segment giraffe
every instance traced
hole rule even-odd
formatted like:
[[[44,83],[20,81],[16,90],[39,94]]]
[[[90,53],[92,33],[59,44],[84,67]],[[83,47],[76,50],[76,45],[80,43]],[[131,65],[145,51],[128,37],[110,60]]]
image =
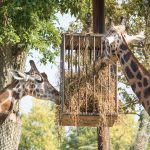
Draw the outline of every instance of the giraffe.
[[[40,73],[36,67],[36,66],[33,60],[30,60],[31,69],[29,72],[23,73],[16,71],[12,71],[11,73],[14,79],[14,80],[1,91],[0,92],[0,113],[6,113],[10,112],[13,108],[15,100],[19,100],[20,99],[24,96],[29,95],[39,99],[48,100],[50,100],[56,103],[57,104],[59,104],[59,93],[49,82],[46,74],[44,73]]]
[[[120,63],[124,74],[133,91],[136,95],[140,101],[140,102],[149,115],[150,115],[150,73],[136,58],[128,46],[128,43],[137,43],[142,40],[144,39],[144,37],[140,35],[132,36],[127,35],[126,31],[125,30],[125,26],[126,25],[122,24],[118,26],[114,26],[112,22],[111,25],[111,26],[107,33],[105,37],[106,38],[105,45],[104,53],[104,57],[109,59],[114,62],[115,61],[119,60]]]

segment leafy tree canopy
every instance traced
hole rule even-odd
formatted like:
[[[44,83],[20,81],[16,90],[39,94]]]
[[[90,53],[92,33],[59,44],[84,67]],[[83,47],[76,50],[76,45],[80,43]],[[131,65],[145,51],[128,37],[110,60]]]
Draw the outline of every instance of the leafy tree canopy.
[[[78,16],[82,13],[79,13],[82,7],[84,8],[84,3],[80,0],[49,0],[45,1],[37,0],[19,0],[21,1],[15,0],[11,1],[7,0],[4,0],[4,1],[0,3],[0,23],[1,21],[0,28],[0,44],[7,45],[16,45],[24,50],[28,50],[32,48],[40,50],[40,52],[42,52],[44,58],[43,61],[46,62],[46,60],[52,61],[54,57],[52,57],[58,53],[57,51],[52,52],[52,51],[47,49],[48,47],[57,49],[59,47],[60,43],[60,29],[56,28],[55,25],[57,21],[56,13],[59,12],[63,13],[67,13],[69,12],[73,15]]]
[[[53,61],[54,56],[58,54],[58,51],[52,51],[53,48],[58,50],[60,43],[60,34],[61,30],[55,26],[57,20],[56,16],[57,12],[66,13],[70,12],[72,16],[73,14],[76,18],[81,19],[82,22],[85,23],[85,15],[88,11],[92,11],[92,9],[89,10],[88,4],[89,0],[49,0],[45,1],[35,0],[25,0],[27,1],[19,0],[21,1],[15,0],[11,1],[5,0],[0,3],[0,36],[1,34],[0,40],[0,44],[11,45],[16,45],[24,50],[28,50],[32,48],[40,50],[43,55],[43,62],[49,61]],[[128,1],[123,1],[122,5],[118,5],[118,0],[106,0],[106,15],[111,16],[118,21],[121,14],[125,14],[129,20],[133,19],[133,15],[136,20],[135,26],[138,27],[143,23],[142,17],[146,17],[147,0],[136,0],[136,2],[132,0]],[[135,31],[139,31],[137,27]],[[93,1],[91,0],[91,5]]]

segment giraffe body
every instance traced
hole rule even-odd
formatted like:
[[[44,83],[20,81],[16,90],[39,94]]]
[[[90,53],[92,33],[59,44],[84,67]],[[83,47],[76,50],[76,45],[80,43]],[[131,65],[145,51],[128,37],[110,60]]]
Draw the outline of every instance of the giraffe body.
[[[139,99],[143,106],[145,108],[149,115],[150,115],[150,73],[144,68],[142,64],[141,65],[126,44],[125,41],[124,42],[118,43],[118,58],[122,67],[124,73],[126,77],[128,82],[131,86],[132,89],[136,95]]]
[[[112,24],[111,28],[109,29],[107,35],[106,33],[104,44],[105,44],[104,53],[103,51],[105,58],[112,59],[110,60],[115,61],[119,60],[120,63],[124,74],[128,82],[131,86],[132,89],[136,95],[139,99],[145,109],[148,113],[150,116],[150,73],[144,67],[136,58],[132,52],[129,48],[127,44],[128,43],[136,43],[140,42],[145,38],[141,35],[130,36],[126,33],[125,29],[125,25],[115,26]]]

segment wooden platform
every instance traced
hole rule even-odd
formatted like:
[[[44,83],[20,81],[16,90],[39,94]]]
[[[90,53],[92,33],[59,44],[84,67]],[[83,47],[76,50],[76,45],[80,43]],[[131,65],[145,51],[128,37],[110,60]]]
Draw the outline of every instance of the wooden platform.
[[[105,116],[98,114],[100,115],[78,115],[62,114],[60,116],[60,125],[65,126],[86,126],[97,127],[101,126],[112,127],[116,120],[117,120],[118,114],[116,113],[112,114],[109,114]]]

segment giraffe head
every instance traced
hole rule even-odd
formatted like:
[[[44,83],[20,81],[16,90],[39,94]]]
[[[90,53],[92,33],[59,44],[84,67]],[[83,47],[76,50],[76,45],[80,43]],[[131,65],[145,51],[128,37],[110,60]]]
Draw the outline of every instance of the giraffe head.
[[[131,43],[133,44],[137,44],[144,41],[145,38],[143,34],[142,36],[142,33],[141,33],[137,35],[131,36],[127,34],[125,26],[125,22],[123,17],[121,17],[121,21],[120,25],[116,26],[114,26],[114,25],[111,18],[110,17],[109,24],[109,29],[105,35],[103,41],[103,57],[106,57],[104,58],[109,59],[113,61],[113,62],[118,60],[118,56],[120,55],[120,48],[118,47],[120,44],[121,48],[122,49],[126,49],[127,45]]]
[[[40,73],[36,67],[34,61],[30,60],[31,70],[29,72],[23,73],[17,71],[13,71],[11,72],[13,77],[17,83],[13,89],[13,93],[15,97],[15,99],[19,99],[24,96],[29,95],[39,99],[48,100],[49,100],[53,101],[58,104],[59,102],[59,93],[49,82],[46,74],[44,73]]]

